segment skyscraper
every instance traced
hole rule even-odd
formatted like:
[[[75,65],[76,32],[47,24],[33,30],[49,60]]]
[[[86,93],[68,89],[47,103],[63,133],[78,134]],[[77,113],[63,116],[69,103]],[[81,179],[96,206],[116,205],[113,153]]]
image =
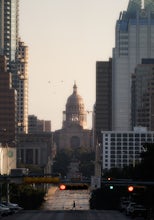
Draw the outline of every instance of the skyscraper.
[[[113,101],[112,130],[131,130],[131,74],[133,73],[136,66],[141,63],[142,58],[154,58],[154,2],[151,0],[146,0],[143,2],[140,0],[129,0],[127,11],[121,12],[119,18],[116,23],[116,32],[115,47],[113,50],[113,83],[112,87],[113,91]]]
[[[17,68],[17,86],[16,86],[18,97],[18,105],[17,103],[18,110],[17,108],[18,116],[18,133],[28,133],[28,48],[23,42],[19,40],[18,45],[18,55],[16,60]]]
[[[111,127],[112,123],[112,59],[109,59],[109,61],[97,61],[96,64],[96,95],[95,114],[95,132],[97,141],[101,142],[102,138],[101,131],[108,131],[112,129]]]
[[[17,105],[16,107],[17,99],[17,94],[16,90],[12,88],[12,75],[7,71],[6,62],[6,57],[4,56],[0,56],[0,142],[4,147],[9,146],[13,147],[16,139],[16,123]]]
[[[142,64],[137,65],[135,72],[132,76],[132,126],[134,127],[138,127],[140,126],[145,127],[150,131],[154,131],[154,59],[150,60],[149,58],[148,60],[144,59],[142,63]]]
[[[18,30],[19,28],[19,0],[0,0],[0,55],[2,55],[6,56],[7,60],[7,69],[12,75],[12,86],[17,92],[17,114],[18,132],[23,133],[27,133],[28,131],[28,72],[27,67],[28,53],[28,49],[23,42],[20,41],[19,36]]]
[[[16,56],[18,44],[18,32],[19,8],[19,0],[0,0],[0,54],[6,56],[8,60],[8,64],[10,65],[10,63],[16,60]]]

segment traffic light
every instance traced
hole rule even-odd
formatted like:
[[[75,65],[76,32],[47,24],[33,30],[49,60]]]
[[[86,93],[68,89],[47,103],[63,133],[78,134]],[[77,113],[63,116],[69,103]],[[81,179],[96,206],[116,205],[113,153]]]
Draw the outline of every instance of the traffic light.
[[[113,186],[113,185],[110,185],[109,187],[112,191],[114,187]]]
[[[134,186],[130,185],[129,187],[128,185],[128,192],[133,192],[134,190]]]
[[[66,188],[67,187],[63,184],[62,183],[59,187],[60,190],[65,190]]]
[[[85,190],[89,188],[89,185],[84,183],[67,183],[63,184],[60,184],[59,187],[60,190]]]

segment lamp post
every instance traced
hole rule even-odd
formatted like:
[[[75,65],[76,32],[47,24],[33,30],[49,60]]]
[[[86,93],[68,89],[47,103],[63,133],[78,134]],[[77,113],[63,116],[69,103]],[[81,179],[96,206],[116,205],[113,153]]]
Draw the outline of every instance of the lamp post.
[[[101,177],[102,173],[101,169],[102,171],[101,166],[101,144],[99,143],[96,144],[95,159],[95,176],[102,178]]]

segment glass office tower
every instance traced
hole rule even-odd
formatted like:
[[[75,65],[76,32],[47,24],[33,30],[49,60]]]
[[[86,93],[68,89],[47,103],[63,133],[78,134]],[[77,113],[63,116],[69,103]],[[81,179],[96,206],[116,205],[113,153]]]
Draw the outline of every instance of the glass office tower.
[[[113,105],[112,130],[131,130],[131,76],[136,66],[141,63],[142,58],[154,58],[154,1],[150,0],[140,1],[142,0],[129,0],[127,11],[121,12],[119,18],[116,23],[116,32],[115,47],[113,50],[113,83],[112,87],[113,91]]]
[[[9,63],[16,60],[16,55],[18,44],[18,28],[19,10],[19,0],[0,0],[0,54],[6,56],[9,62]]]

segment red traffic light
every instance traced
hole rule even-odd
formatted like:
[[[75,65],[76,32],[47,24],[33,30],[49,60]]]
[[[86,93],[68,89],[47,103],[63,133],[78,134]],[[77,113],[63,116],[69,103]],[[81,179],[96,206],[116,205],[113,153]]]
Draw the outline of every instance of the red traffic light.
[[[59,186],[60,191],[61,190],[65,190],[66,189],[66,185],[62,184]]]
[[[59,187],[60,190],[87,190],[89,187],[89,185],[84,183],[66,183],[64,184],[60,184]]]
[[[128,186],[128,190],[129,192],[133,192],[134,190],[134,186]]]

